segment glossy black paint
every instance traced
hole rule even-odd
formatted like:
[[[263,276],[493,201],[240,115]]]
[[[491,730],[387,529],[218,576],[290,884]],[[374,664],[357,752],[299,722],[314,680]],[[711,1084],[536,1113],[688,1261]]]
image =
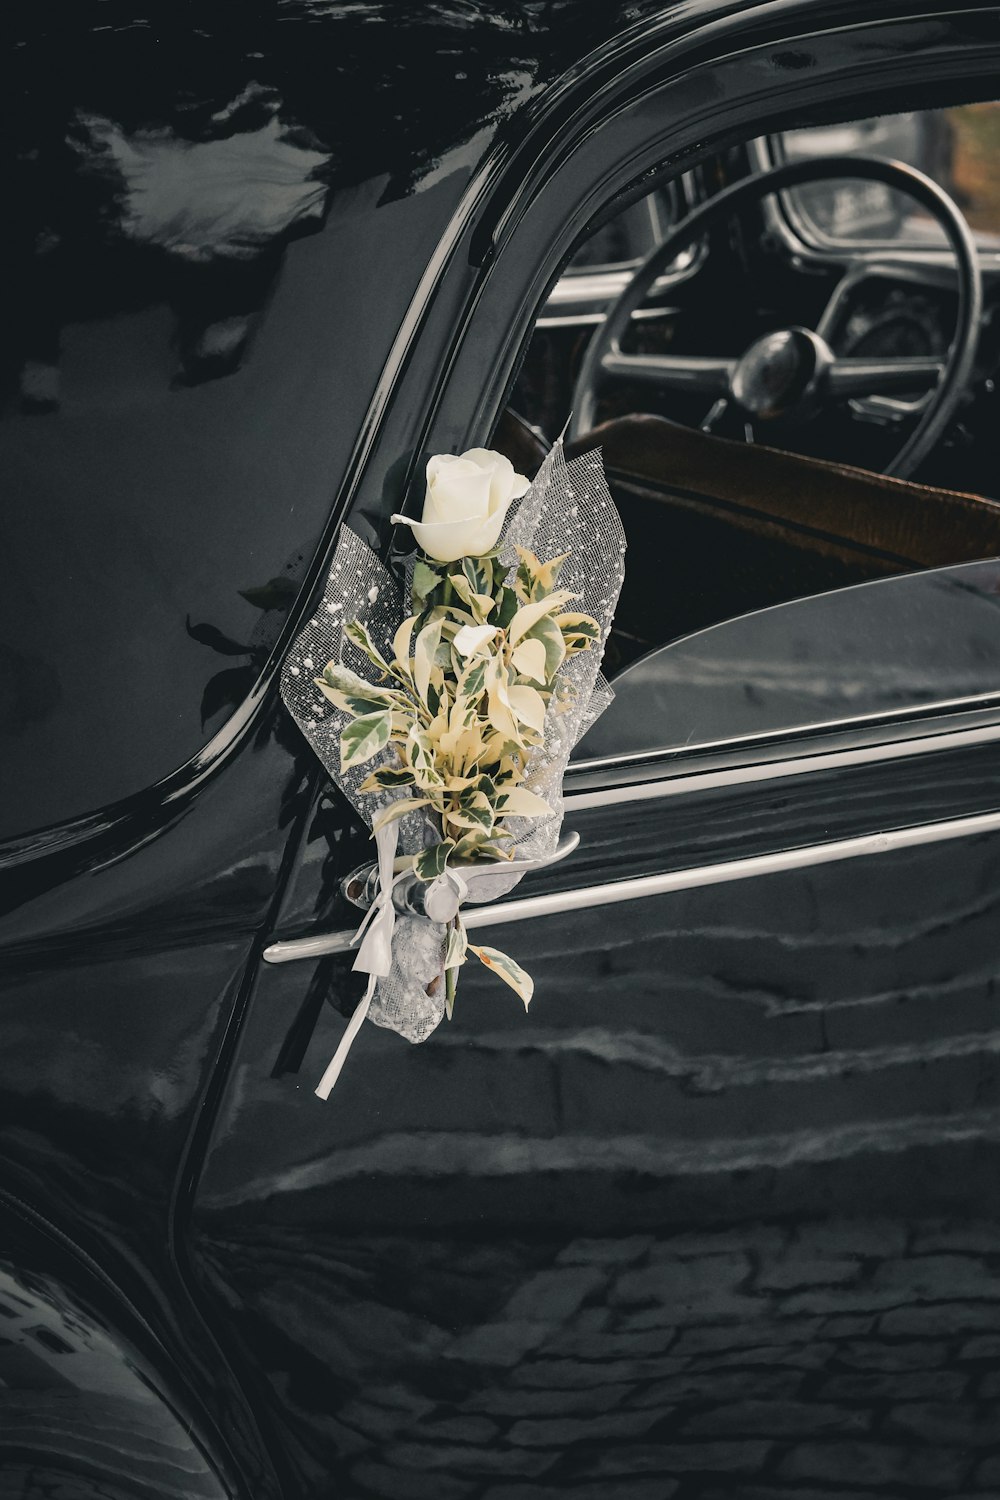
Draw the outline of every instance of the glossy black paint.
[[[528,1024],[507,995],[467,979],[457,1023],[417,1050],[369,1027],[329,1109],[310,1095],[354,993],[343,960],[269,971],[258,960],[271,937],[343,921],[333,893],[365,842],[326,793],[274,700],[274,666],[313,595],[339,517],[381,536],[420,454],[486,437],[543,288],[590,218],[653,167],[782,120],[818,118],[868,89],[888,105],[969,87],[996,63],[997,9],[984,5],[912,19],[907,4],[698,4],[369,7],[161,7],[139,20],[115,4],[16,20],[8,59],[23,266],[6,286],[20,318],[10,374],[42,373],[6,405],[6,437],[35,488],[28,519],[53,495],[80,516],[111,495],[93,567],[109,560],[131,495],[161,493],[173,569],[139,578],[104,631],[166,626],[165,671],[180,710],[175,741],[112,724],[135,677],[121,660],[72,732],[74,778],[40,771],[36,792],[71,796],[30,815],[10,777],[16,838],[0,852],[7,912],[0,927],[4,1200],[0,1248],[21,1274],[36,1267],[101,1304],[95,1321],[124,1347],[132,1337],[228,1486],[248,1494],[500,1498],[507,1484],[693,1498],[745,1483],[897,1485],[945,1494],[995,1483],[989,1364],[996,1319],[996,838],[782,876],[518,927],[497,936],[535,971],[539,998]],[[997,806],[989,748],[785,782],[578,814],[589,846],[568,883],[854,831]],[[203,189],[191,149],[290,133],[293,151],[322,157],[294,224],[195,254],[163,216],[140,234],[135,200],[101,174],[127,148],[180,152],[191,230]],[[41,596],[73,570],[51,527],[18,563]],[[267,584],[297,558],[279,610],[251,643],[256,608],[238,592]],[[82,645],[90,591],[62,619],[55,645]],[[911,1460],[915,1424],[932,1443]]]
[[[236,1492],[231,1477],[218,1472],[196,1436],[201,1424],[189,1411],[179,1412],[160,1388],[159,1373],[136,1346],[125,1341],[120,1309],[111,1322],[48,1268],[43,1242],[26,1235],[14,1266],[0,1265],[0,1377],[3,1381],[3,1420],[0,1443],[4,1461],[3,1494],[34,1494],[37,1486],[59,1484],[74,1494],[86,1474],[99,1473],[114,1492],[156,1500],[169,1492],[209,1500],[224,1500]]]
[[[269,1075],[302,985],[294,966],[263,973],[237,1060],[238,1077],[259,1080],[227,1099],[198,1202],[196,1259],[208,1287],[241,1308],[231,1333],[269,1377],[301,1491],[322,1494],[329,1462],[344,1493],[477,1496],[530,1479],[571,1495],[599,1482],[707,1497],[734,1473],[746,1485],[810,1479],[858,1487],[868,1471],[901,1486],[927,1462],[921,1484],[943,1496],[979,1468],[968,1434],[992,1447],[998,1435],[983,1377],[996,1310],[991,1254],[996,1243],[996,837],[634,903],[607,911],[582,910],[489,933],[528,964],[539,986],[528,1022],[505,991],[465,974],[457,1020],[416,1051],[371,1027],[361,1036],[329,1111],[292,1144],[287,1123],[334,1047],[342,1025],[327,1009],[302,1063],[300,1093]],[[668,846],[673,827],[664,803],[607,834],[606,856],[645,836]],[[935,1419],[931,1449],[912,1450],[914,1422]],[[594,849],[595,818],[573,814]]]

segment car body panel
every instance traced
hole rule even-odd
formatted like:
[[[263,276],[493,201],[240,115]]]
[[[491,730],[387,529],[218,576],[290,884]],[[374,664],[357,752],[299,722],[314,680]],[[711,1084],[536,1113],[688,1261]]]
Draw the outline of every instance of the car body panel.
[[[366,855],[367,839],[328,792],[276,700],[283,647],[308,615],[342,516],[379,544],[424,455],[485,439],[551,273],[613,189],[631,192],[662,157],[837,108],[854,90],[879,88],[886,102],[992,68],[999,38],[995,5],[916,16],[907,4],[701,2],[663,6],[376,7],[288,5],[270,21],[226,7],[137,19],[118,7],[76,8],[72,29],[21,12],[11,74],[25,201],[22,280],[9,283],[40,376],[9,421],[19,464],[52,465],[38,492],[86,507],[113,481],[120,515],[149,488],[161,510],[184,484],[212,514],[218,568],[163,584],[182,661],[187,736],[118,793],[83,775],[40,834],[31,819],[2,850],[4,1251],[23,1277],[26,1211],[69,1282],[91,1261],[108,1277],[108,1336],[135,1316],[150,1330],[151,1360],[201,1413],[247,1493],[475,1499],[505,1485],[625,1484],[631,1500],[738,1474],[820,1484],[835,1471],[874,1485],[910,1442],[912,1411],[893,1414],[867,1449],[876,1370],[925,1406],[952,1400],[958,1426],[914,1481],[948,1495],[975,1476],[986,1365],[995,1317],[995,1068],[993,1041],[995,835],[520,923],[501,936],[535,973],[539,993],[527,1024],[514,999],[466,975],[458,1019],[419,1050],[368,1027],[328,1108],[310,1093],[358,990],[344,957],[270,968],[260,958],[271,941],[346,924],[337,882]],[[997,808],[989,740],[895,760],[877,758],[815,775],[734,778],[682,796],[575,804],[581,854],[531,886],[539,893],[870,832],[891,811],[895,827]],[[104,195],[118,237],[110,252],[99,213],[67,200],[56,259],[44,231],[65,183],[68,121],[83,129],[96,172],[168,143],[182,160],[186,109],[206,142],[289,130],[294,151],[337,157],[342,173],[291,174],[291,223],[253,233],[243,304],[137,192]],[[301,589],[250,639],[260,608],[238,596],[283,574]],[[196,174],[181,225],[202,225],[206,178]],[[580,772],[574,796],[637,783]],[[52,369],[65,379],[65,410],[49,402]],[[92,422],[82,407],[95,388],[108,400]],[[102,710],[119,714],[128,670]],[[199,508],[184,495],[194,554]],[[73,754],[100,756],[79,728]]]

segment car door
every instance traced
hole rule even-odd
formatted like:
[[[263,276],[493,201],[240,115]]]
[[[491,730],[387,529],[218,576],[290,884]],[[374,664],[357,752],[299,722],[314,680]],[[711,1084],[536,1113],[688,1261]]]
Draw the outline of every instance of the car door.
[[[650,1495],[682,1480],[699,1496],[727,1476],[792,1483],[915,1483],[946,1496],[988,1466],[998,1434],[986,1396],[1000,1304],[998,1198],[997,923],[1000,816],[997,709],[978,705],[971,678],[992,697],[1000,646],[997,562],[871,584],[749,616],[655,654],[666,695],[627,682],[601,729],[601,754],[579,761],[567,781],[566,824],[582,837],[576,854],[504,902],[470,913],[470,926],[516,955],[537,981],[530,1015],[486,977],[464,973],[455,1019],[417,1048],[373,1027],[364,1028],[328,1106],[309,1093],[342,1031],[353,937],[346,908],[329,912],[331,929],[271,946],[196,1206],[197,1265],[213,1295],[241,1308],[232,1334],[261,1361],[306,1483],[334,1458],[342,1482],[378,1495],[468,1493],[502,1481],[577,1491],[600,1483]],[[697,689],[736,656],[744,667],[728,698],[758,701],[752,733],[692,746],[691,707],[711,724]],[[845,719],[843,689],[863,660],[879,690]],[[289,1052],[308,989],[318,1000],[307,1045]],[[927,618],[952,627],[928,663]],[[277,931],[292,931],[304,914],[293,893]],[[804,729],[795,691],[811,694],[811,723]],[[306,848],[325,849],[320,815]]]
[[[419,1047],[365,1026],[329,1105],[311,1095],[360,992],[350,969],[353,917],[338,882],[365,854],[364,830],[344,827],[333,791],[315,801],[235,1036],[183,1237],[186,1264],[220,1339],[257,1396],[298,1493],[506,1500],[560,1493],[654,1497],[881,1490],[949,1495],[994,1484],[998,1435],[989,1407],[997,1315],[995,984],[996,709],[990,673],[966,684],[974,647],[937,658],[937,687],[851,713],[811,707],[762,726],[728,721],[675,738],[673,690],[643,700],[646,740],[611,710],[604,744],[569,775],[566,825],[582,837],[577,853],[477,920],[536,976],[531,1016],[484,976],[465,975],[455,1020]],[[552,126],[569,164],[540,155],[484,207],[469,248],[483,270],[420,428],[427,451],[457,451],[489,432],[529,319],[560,255],[607,196],[702,141],[709,100],[715,130],[765,131],[806,77],[816,109],[894,78],[899,58],[921,79],[980,56],[948,21],[817,35],[789,53],[789,33],[630,97],[599,129]],[[874,627],[857,671],[899,681],[906,640]],[[857,597],[832,595],[809,629],[818,649],[849,637]],[[750,662],[745,620],[713,639],[722,682]],[[989,582],[973,592],[992,622]],[[368,488],[364,519],[386,515]]]

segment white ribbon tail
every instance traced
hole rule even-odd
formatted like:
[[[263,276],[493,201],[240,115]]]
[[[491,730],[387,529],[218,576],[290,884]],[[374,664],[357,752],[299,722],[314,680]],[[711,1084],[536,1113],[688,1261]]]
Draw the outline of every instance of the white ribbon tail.
[[[378,976],[374,974],[370,976],[366,993],[356,1009],[345,1031],[340,1043],[315,1092],[320,1099],[327,1100],[339,1077],[355,1038],[368,1013],[373,996]]]
[[[350,1020],[339,1045],[315,1092],[323,1100],[327,1100],[340,1075],[351,1047],[368,1013],[378,980],[389,973],[392,962],[392,939],[395,922],[395,911],[392,899],[394,885],[400,877],[393,878],[393,864],[397,841],[397,826],[393,823],[380,829],[376,835],[379,873],[379,892],[356,933],[356,940],[363,940],[353,966],[354,970],[369,973],[369,980],[366,992]]]

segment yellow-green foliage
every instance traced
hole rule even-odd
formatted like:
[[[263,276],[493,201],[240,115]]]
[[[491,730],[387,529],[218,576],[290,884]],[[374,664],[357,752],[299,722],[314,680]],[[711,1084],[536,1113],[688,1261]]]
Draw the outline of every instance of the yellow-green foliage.
[[[371,684],[338,663],[330,662],[315,683],[329,700],[352,718],[340,737],[343,769],[365,764],[391,744],[398,763],[377,767],[361,785],[360,791],[409,790],[378,813],[372,830],[419,807],[430,807],[440,818],[442,839],[414,859],[417,875],[432,880],[451,861],[512,859],[508,816],[544,817],[550,810],[544,800],[522,784],[530,753],[542,742],[545,715],[554,694],[559,697],[558,671],[566,659],[599,639],[599,627],[593,618],[566,609],[576,596],[556,585],[565,556],[542,562],[526,549],[518,548],[520,563],[509,585],[495,554],[442,565],[423,558],[416,565],[413,590],[416,613],[403,621],[393,639],[391,660],[382,656],[358,621],[345,627],[349,636],[375,667],[378,680]]]

